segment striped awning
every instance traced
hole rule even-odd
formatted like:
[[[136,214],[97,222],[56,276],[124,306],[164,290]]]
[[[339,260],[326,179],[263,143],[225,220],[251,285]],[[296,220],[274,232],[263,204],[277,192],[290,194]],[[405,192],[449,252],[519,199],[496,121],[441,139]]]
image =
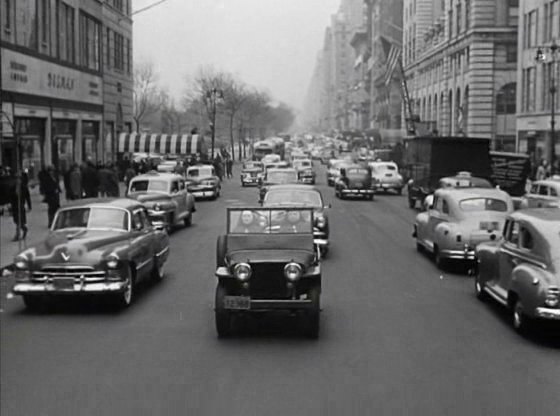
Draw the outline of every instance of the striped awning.
[[[129,152],[134,153],[138,152],[162,154],[191,154],[202,153],[203,149],[203,137],[198,135],[156,134],[142,133],[121,133],[119,137],[118,146],[118,152]]]

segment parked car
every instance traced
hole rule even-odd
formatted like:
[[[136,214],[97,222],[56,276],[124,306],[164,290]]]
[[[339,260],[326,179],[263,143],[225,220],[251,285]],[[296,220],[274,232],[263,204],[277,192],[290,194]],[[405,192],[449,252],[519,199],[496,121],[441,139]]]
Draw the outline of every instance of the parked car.
[[[296,170],[292,168],[271,168],[266,171],[264,178],[259,188],[259,203],[261,203],[267,191],[269,186],[273,185],[288,184],[298,184],[298,175]]]
[[[248,161],[243,164],[241,175],[241,185],[244,187],[248,185],[258,185],[262,179],[264,172],[264,167],[262,162],[254,161]]]
[[[513,203],[511,197],[505,192],[498,189],[474,188],[443,188],[435,191],[433,204],[429,207],[428,211],[419,213],[415,218],[413,236],[416,240],[417,251],[426,251],[433,254],[437,267],[444,269],[447,262],[451,260],[471,262],[475,260],[475,249],[477,244],[497,239],[505,221],[507,214],[513,211]]]
[[[372,177],[376,188],[386,191],[391,189],[396,191],[400,195],[404,186],[402,177],[399,173],[397,164],[393,162],[369,162],[368,165],[372,171]]]
[[[227,208],[227,233],[218,237],[217,244],[217,268],[215,274],[218,280],[215,297],[215,320],[218,337],[230,336],[233,331],[234,318],[255,312],[282,311],[300,314],[306,335],[314,338],[318,337],[320,321],[321,271],[319,255],[314,247],[313,236],[313,209],[309,208]]]
[[[560,208],[541,208],[516,211],[508,216],[504,226],[502,238],[492,243],[480,244],[475,251],[478,261],[475,277],[475,293],[480,300],[491,298],[509,309],[511,313],[513,327],[521,333],[532,325],[535,319],[560,322]]]
[[[210,198],[215,199],[219,197],[221,192],[221,182],[219,178],[216,174],[213,166],[201,164],[199,165],[191,166],[187,168],[186,175],[187,190],[194,195],[195,198]]]
[[[350,196],[353,197],[360,197],[373,200],[375,191],[372,177],[371,168],[358,165],[351,165],[340,168],[340,177],[337,178],[334,185],[335,190],[335,194],[338,198],[343,199]]]
[[[267,208],[280,207],[311,207],[314,211],[314,221],[313,228],[315,245],[320,251],[322,258],[327,254],[329,247],[329,222],[327,210],[331,206],[325,204],[321,193],[317,188],[307,185],[288,184],[286,185],[275,185],[269,187],[263,199],[262,205]]]
[[[27,248],[14,258],[15,276],[14,294],[21,295],[27,308],[38,309],[45,305],[45,301],[57,295],[111,295],[119,306],[127,307],[133,302],[136,287],[143,280],[150,278],[158,281],[164,278],[164,266],[169,254],[169,237],[165,231],[155,227],[150,222],[146,208],[138,201],[125,198],[110,200],[79,200],[72,204],[58,210],[46,239],[38,244]]]
[[[521,209],[528,208],[559,207],[560,205],[560,176],[556,175],[549,179],[536,181],[532,183],[530,190],[526,195],[522,197],[520,205]]]
[[[313,164],[311,160],[307,159],[301,159],[293,162],[293,166],[298,173],[299,181],[305,184],[315,184],[316,178],[316,174],[313,169]]]
[[[181,175],[170,173],[160,173],[153,171],[135,177],[130,181],[128,190],[127,197],[137,200],[145,205],[147,209],[148,215],[153,225],[165,227],[170,232],[174,226],[182,223],[186,226],[190,226],[192,222],[192,218],[193,214],[196,210],[194,196],[187,191],[185,181]]]

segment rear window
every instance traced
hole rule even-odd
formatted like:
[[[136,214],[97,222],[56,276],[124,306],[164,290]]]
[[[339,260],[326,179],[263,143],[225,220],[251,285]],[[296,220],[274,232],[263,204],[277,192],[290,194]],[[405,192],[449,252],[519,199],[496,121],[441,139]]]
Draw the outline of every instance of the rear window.
[[[135,180],[131,182],[130,188],[130,192],[132,192],[163,191],[163,192],[167,191],[168,185],[168,181],[158,180],[153,179],[149,180],[145,179],[146,180]]]
[[[470,198],[459,201],[459,206],[462,211],[469,212],[488,211],[507,212],[507,203],[502,200],[491,198]]]
[[[368,174],[368,170],[367,169],[355,168],[348,168],[347,170],[347,174],[350,175],[366,175]]]

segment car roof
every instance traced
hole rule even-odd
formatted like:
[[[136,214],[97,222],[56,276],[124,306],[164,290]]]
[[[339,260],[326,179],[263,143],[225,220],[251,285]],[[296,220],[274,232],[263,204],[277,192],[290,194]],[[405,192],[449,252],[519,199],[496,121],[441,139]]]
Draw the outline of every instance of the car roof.
[[[137,201],[132,199],[126,198],[86,198],[84,199],[74,200],[65,205],[61,207],[61,209],[83,207],[112,207],[125,209],[130,210],[134,209],[138,207],[143,207],[143,205]]]
[[[534,185],[551,185],[555,187],[556,187],[560,186],[560,176],[554,177],[542,180],[535,181],[531,184]]]
[[[295,169],[287,167],[285,168],[269,168],[267,171],[268,173],[273,172],[292,172],[297,173]]]
[[[148,179],[152,178],[163,179],[182,179],[182,176],[178,174],[170,172],[165,172],[151,171],[144,174],[138,175],[133,178],[132,177],[132,181],[139,179]]]
[[[560,208],[533,208],[531,209],[526,209],[518,210],[512,213],[511,217],[516,219],[542,223],[543,226],[549,226],[550,221],[556,223],[560,221]]]
[[[505,198],[509,196],[506,192],[497,188],[490,188],[468,187],[462,188],[440,188],[435,192],[438,196],[442,196],[449,195],[454,198],[462,198],[493,197],[500,196]]]
[[[276,190],[308,190],[320,192],[320,190],[314,186],[313,185],[299,184],[279,184],[277,185],[273,185],[268,187],[267,191]]]

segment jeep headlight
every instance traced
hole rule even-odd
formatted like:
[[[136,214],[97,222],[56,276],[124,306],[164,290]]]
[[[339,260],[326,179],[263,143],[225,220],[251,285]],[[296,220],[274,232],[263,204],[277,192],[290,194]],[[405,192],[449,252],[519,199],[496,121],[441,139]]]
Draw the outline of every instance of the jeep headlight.
[[[251,266],[247,263],[239,263],[234,266],[233,273],[235,277],[239,280],[243,282],[245,282],[251,278],[252,272]]]
[[[29,262],[26,256],[20,255],[22,256],[17,256],[14,261],[14,265],[17,270],[28,270],[29,266]]]
[[[292,262],[287,264],[284,268],[284,272],[285,276],[289,281],[294,282],[300,279],[303,273],[302,267],[299,264]]]
[[[113,253],[107,257],[106,264],[109,269],[117,269],[119,266],[119,257],[117,254]]]

